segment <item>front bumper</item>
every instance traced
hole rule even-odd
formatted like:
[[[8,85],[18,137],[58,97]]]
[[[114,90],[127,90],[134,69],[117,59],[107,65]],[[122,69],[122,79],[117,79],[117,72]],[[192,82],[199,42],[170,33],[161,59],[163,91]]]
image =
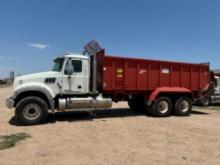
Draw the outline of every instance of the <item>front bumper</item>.
[[[15,103],[13,99],[11,98],[7,98],[6,101],[6,106],[11,109],[14,107],[14,103]]]

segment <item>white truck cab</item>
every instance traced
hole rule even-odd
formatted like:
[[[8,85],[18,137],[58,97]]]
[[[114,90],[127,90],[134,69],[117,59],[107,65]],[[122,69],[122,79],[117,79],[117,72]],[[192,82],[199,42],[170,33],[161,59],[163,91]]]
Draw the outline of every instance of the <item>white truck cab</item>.
[[[101,49],[95,41],[91,41],[88,45],[88,55],[77,54],[73,53],[69,53],[55,59],[54,64],[52,71],[38,73],[21,76],[17,77],[14,82],[13,87],[13,95],[9,98],[6,99],[6,106],[10,108],[15,108],[15,116],[22,122],[29,125],[38,123],[43,122],[47,118],[48,110],[53,112],[58,111],[63,111],[77,109],[86,109],[109,108],[112,106],[112,102],[111,98],[103,98],[101,94],[97,92],[96,83],[96,73],[97,69],[96,62],[96,52],[100,51]],[[90,70],[93,70],[93,75],[91,76]]]
[[[89,92],[89,81],[90,71],[89,69],[90,65],[90,61],[88,56],[78,54],[74,54],[70,53],[72,54],[65,54],[64,56],[56,58],[54,61],[54,66],[52,70],[52,71],[38,73],[26,75],[18,77],[15,79],[13,87],[14,87],[14,92],[21,90],[24,88],[37,86],[40,88],[44,88],[50,91],[53,96],[57,95],[58,94],[84,94]]]

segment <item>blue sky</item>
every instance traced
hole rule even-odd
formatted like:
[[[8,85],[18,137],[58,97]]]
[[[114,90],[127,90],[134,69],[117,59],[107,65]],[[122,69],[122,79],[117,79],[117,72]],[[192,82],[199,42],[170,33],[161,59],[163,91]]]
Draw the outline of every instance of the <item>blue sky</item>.
[[[196,63],[205,62],[211,62],[211,68],[220,68],[220,0],[137,0],[133,1],[123,0],[32,0],[0,0],[0,78],[8,76],[10,69],[22,74],[49,70],[52,65],[52,59],[66,51],[77,52],[82,52],[83,45],[92,39],[97,39],[106,50],[107,54],[135,57],[192,62]]]

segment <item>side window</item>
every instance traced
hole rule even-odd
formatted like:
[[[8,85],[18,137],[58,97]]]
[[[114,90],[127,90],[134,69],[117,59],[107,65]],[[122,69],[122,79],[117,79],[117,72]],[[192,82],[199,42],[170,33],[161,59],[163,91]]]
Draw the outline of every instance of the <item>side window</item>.
[[[67,74],[68,74],[68,70],[71,70],[69,69],[73,70],[73,73],[77,73],[82,72],[82,61],[80,60],[68,60],[67,64],[66,64],[64,73]]]
[[[74,69],[74,72],[82,72],[82,61],[80,60],[72,60],[72,64]]]

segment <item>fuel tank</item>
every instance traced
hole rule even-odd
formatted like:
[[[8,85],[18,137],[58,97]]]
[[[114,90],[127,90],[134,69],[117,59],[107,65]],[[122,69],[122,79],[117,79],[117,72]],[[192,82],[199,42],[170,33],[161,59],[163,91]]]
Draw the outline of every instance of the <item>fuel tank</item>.
[[[108,98],[104,98],[100,96],[94,98],[93,97],[79,98],[63,98],[59,99],[58,108],[59,111],[63,111],[73,109],[96,109],[111,108],[112,104],[112,100]]]

